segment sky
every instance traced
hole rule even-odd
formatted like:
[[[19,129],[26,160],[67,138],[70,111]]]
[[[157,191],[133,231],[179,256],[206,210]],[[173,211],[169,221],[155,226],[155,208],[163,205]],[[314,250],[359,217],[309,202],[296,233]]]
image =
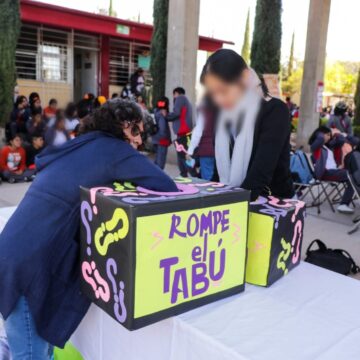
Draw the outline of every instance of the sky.
[[[250,23],[252,32],[255,13],[256,0],[201,0],[199,30],[201,35],[214,37],[235,42],[234,49],[240,52],[243,40],[247,12],[250,8],[251,19]],[[327,58],[331,61],[339,60],[348,61],[360,61],[360,43],[356,36],[359,32],[358,18],[360,11],[360,0],[332,0],[327,47]],[[309,0],[283,0],[282,27],[283,32],[282,39],[282,61],[285,62],[289,55],[292,33],[295,32],[295,55],[297,59],[302,60],[304,56],[307,31],[307,23]],[[137,20],[147,23],[152,23],[152,14],[153,0],[113,0],[113,7],[119,18]],[[97,12],[99,8],[108,9],[109,0],[42,0],[42,2],[93,12]]]

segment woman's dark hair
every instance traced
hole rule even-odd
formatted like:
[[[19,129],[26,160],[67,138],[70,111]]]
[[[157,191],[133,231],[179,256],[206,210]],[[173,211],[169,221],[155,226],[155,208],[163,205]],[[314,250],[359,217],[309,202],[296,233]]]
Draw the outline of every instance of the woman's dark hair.
[[[74,118],[77,111],[77,105],[75,103],[71,102],[69,102],[66,107],[65,112],[65,114],[68,119],[70,119]]]
[[[49,106],[54,105],[52,104],[57,104],[57,100],[55,98],[51,98],[49,101]]]
[[[137,124],[143,121],[143,113],[140,107],[134,102],[118,98],[107,101],[105,104],[98,108],[92,113],[82,120],[79,130],[79,135],[95,131],[100,131],[109,133],[118,138],[125,140],[125,136],[123,130],[124,126],[128,122],[135,124]]]
[[[31,106],[35,101],[36,99],[40,99],[40,97],[38,93],[37,92],[34,92],[30,93],[29,98],[29,102]]]
[[[14,105],[16,109],[24,100],[27,100],[26,97],[27,96],[21,95],[17,97]]]
[[[185,95],[186,93],[185,89],[182,87],[177,87],[173,89],[173,94],[178,93],[180,95]]]
[[[312,145],[316,139],[319,134],[320,133],[324,134],[328,134],[331,133],[331,129],[329,127],[325,126],[321,126],[315,130],[310,137],[308,143],[310,145]]]
[[[204,83],[205,77],[208,74],[213,74],[220,78],[224,81],[228,83],[233,83],[237,81],[241,75],[244,70],[247,69],[247,65],[245,61],[239,54],[234,51],[230,49],[219,49],[210,56],[207,60],[203,68],[200,78],[201,83]]]

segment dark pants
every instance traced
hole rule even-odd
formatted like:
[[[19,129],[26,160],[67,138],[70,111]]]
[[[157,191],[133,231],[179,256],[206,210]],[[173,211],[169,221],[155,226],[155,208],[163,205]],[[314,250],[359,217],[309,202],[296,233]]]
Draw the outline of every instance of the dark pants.
[[[16,181],[24,181],[26,177],[28,179],[35,174],[36,170],[34,169],[26,169],[23,173],[19,175],[9,171],[3,171],[2,176],[5,180],[8,180],[13,179]]]
[[[195,167],[193,168],[188,167],[186,164],[186,158],[184,153],[182,152],[177,152],[177,159],[178,167],[180,172],[180,176],[185,177],[187,177],[189,173],[191,177],[198,177],[197,171],[196,171]]]
[[[347,170],[343,169],[335,169],[331,170],[326,170],[321,180],[338,182],[342,182],[344,183],[346,188],[341,201],[341,204],[344,204],[349,205],[351,202],[354,195],[354,191],[349,181],[347,174]]]
[[[157,145],[156,146],[156,151],[155,164],[161,168],[162,169],[166,168],[165,167],[167,155],[168,148],[167,146]]]

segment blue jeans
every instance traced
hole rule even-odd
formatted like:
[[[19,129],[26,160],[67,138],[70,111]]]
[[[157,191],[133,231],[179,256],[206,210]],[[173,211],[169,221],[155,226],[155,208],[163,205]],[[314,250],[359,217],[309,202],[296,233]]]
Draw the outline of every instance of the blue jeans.
[[[212,180],[212,179],[214,175],[215,162],[215,158],[213,157],[199,157],[200,165],[200,170],[201,178],[205,180]]]
[[[162,169],[166,168],[165,167],[167,155],[168,148],[167,146],[157,145],[156,147],[156,151],[155,164],[161,168]]]
[[[52,346],[39,336],[37,333],[33,317],[30,312],[28,304],[24,297],[21,297],[16,306],[5,322],[5,328],[12,357],[12,360],[46,360],[53,359],[53,350]]]

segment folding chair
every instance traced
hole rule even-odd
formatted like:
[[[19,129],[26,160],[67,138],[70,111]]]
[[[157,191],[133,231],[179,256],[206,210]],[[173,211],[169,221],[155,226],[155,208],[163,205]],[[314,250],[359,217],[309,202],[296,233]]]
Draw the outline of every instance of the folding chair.
[[[358,186],[357,185],[353,177],[349,172],[348,175],[349,181],[354,190],[354,198],[355,202],[356,200],[360,202],[360,187]],[[360,215],[353,219],[353,223],[354,225],[349,229],[348,234],[352,234],[356,232],[356,231],[360,229]]]
[[[301,194],[298,199],[305,201],[307,207],[317,207],[317,213],[320,214],[321,212],[321,205],[326,201],[329,205],[332,211],[335,212],[335,209],[333,205],[333,200],[336,200],[336,197],[341,197],[341,191],[340,189],[341,183],[320,180],[315,178],[315,174],[313,165],[311,159],[308,154],[304,154],[306,155],[306,163],[313,178],[307,183],[294,182],[295,191],[297,194]],[[311,195],[312,203],[307,203],[305,199],[307,195]]]

